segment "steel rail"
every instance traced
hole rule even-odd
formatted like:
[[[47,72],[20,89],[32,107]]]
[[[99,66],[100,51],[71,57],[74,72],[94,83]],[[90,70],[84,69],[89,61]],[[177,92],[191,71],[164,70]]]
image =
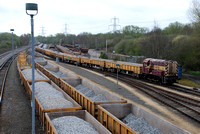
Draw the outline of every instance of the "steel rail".
[[[176,110],[195,121],[199,123],[200,123],[200,118],[197,117],[200,117],[200,111],[194,109],[189,106],[188,106],[181,100],[182,101],[175,99],[177,98],[170,98],[172,97],[165,94],[158,92],[160,91],[152,90],[152,88],[149,88],[142,83],[136,82],[132,80],[124,78],[125,77],[119,77],[120,80],[127,83],[128,84],[140,90],[153,98],[170,107]],[[112,74],[107,72],[103,73],[107,75],[107,76],[116,77],[116,74]],[[199,108],[200,106],[195,104],[193,104]],[[188,110],[183,110],[183,108],[185,108]],[[174,104],[175,102],[176,104],[176,105]],[[187,98],[190,99],[192,98]],[[184,102],[187,103],[189,102]],[[156,89],[158,89],[157,87]],[[169,92],[168,93],[169,95]]]
[[[187,93],[198,96],[199,98],[200,96],[200,91],[194,90],[189,89],[184,87],[180,87],[176,85],[173,85],[169,86],[165,86],[174,90],[175,90]]]
[[[9,70],[12,63],[11,57],[12,58],[11,56],[6,62],[4,62],[0,69],[1,72],[3,68],[6,64],[7,63],[10,61],[11,61],[8,65],[7,69],[6,69],[2,83],[1,90],[0,103],[0,107],[1,105],[1,104],[3,97],[4,90],[7,76]]]

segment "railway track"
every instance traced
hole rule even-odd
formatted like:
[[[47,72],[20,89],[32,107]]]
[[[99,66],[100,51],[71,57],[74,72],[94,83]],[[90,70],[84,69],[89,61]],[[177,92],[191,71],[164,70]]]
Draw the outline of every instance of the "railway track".
[[[11,51],[7,51],[9,52],[6,52],[2,54],[0,54],[0,59],[1,59],[10,53],[11,53]]]
[[[200,91],[198,90],[194,90],[183,87],[181,87],[176,85],[172,85],[170,86],[165,86],[167,87],[174,90],[182,92],[193,95],[200,97]]]
[[[189,89],[185,87],[179,86],[174,84],[170,85],[163,84],[162,85],[163,86],[168,88],[174,90],[185,93],[197,96],[198,97],[200,97],[200,91],[199,90],[195,90]],[[121,76],[126,77],[130,79],[135,79],[136,80],[133,76],[122,74],[120,74]],[[145,80],[142,81],[149,83],[152,83],[152,82]],[[153,84],[158,85],[160,85],[162,84],[158,84],[160,83],[156,83],[154,82]]]
[[[3,98],[3,96],[4,90],[7,76],[8,72],[9,69],[12,62],[12,57],[9,58],[0,64],[0,77],[1,75],[0,80],[0,88],[1,86],[0,92],[0,96],[1,94],[0,99],[0,106]]]
[[[131,79],[119,74],[119,75],[118,79],[136,88],[150,96],[160,102],[176,110],[184,115],[197,122],[200,123],[200,101],[195,99],[184,96],[176,93],[165,90],[161,88],[159,88],[144,84],[143,82],[136,81],[135,79]],[[104,72],[104,75],[116,78],[116,74],[107,72]]]

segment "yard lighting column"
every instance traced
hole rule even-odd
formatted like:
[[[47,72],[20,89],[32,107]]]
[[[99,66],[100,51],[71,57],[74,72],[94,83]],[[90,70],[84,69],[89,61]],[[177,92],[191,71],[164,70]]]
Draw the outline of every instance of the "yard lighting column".
[[[31,33],[32,39],[31,37],[32,43],[32,134],[35,134],[35,80],[34,76],[35,78],[34,73],[35,68],[34,59],[34,36],[33,21],[33,16],[37,15],[38,11],[38,7],[37,4],[33,3],[26,3],[26,11],[27,15],[30,15],[31,19]]]
[[[117,68],[117,89],[118,87],[118,68],[121,66],[118,64],[116,64]]]
[[[14,80],[14,51],[13,38],[13,33],[14,29],[10,29],[11,32],[12,30],[12,58],[13,70],[13,85],[15,83]]]

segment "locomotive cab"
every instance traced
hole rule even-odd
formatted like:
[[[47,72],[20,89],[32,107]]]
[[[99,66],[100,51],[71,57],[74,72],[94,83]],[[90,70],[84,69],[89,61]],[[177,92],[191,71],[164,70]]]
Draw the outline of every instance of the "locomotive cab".
[[[175,83],[178,78],[178,63],[176,61],[156,59],[148,58],[143,61],[143,75],[145,79],[149,79],[150,81],[154,81],[164,83]]]
[[[151,64],[150,59],[145,59],[143,62],[143,73],[150,74],[151,70]]]

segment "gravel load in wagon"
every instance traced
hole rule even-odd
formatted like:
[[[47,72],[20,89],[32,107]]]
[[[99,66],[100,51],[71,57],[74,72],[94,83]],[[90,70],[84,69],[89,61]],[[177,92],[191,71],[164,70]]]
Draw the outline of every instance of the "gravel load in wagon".
[[[45,130],[51,133],[58,134],[111,134],[110,132],[93,117],[85,110],[81,110],[77,111],[69,111],[65,112],[47,113],[45,114],[46,120],[47,125]]]
[[[50,71],[51,73],[55,75],[55,76],[60,78],[61,77],[67,77],[67,74],[60,72],[61,71],[56,72]]]
[[[45,123],[45,113],[52,112],[71,111],[81,110],[82,108],[79,104],[68,95],[54,83],[51,81],[47,82],[36,82],[35,85],[35,102],[36,112],[39,116],[39,117],[44,129]],[[32,93],[32,91],[31,86],[29,83],[29,87]]]
[[[66,70],[61,67],[59,67],[59,72],[60,72],[66,75],[66,77],[75,78],[80,78],[78,76],[71,72]],[[49,62],[49,64],[50,64],[50,63]]]
[[[133,104],[129,103],[123,103],[119,104],[102,104],[98,106],[98,118],[99,122],[109,129],[112,132],[121,133],[125,131],[127,131],[127,133],[136,133],[136,132],[144,134],[171,134],[190,134],[189,132],[161,118],[156,115],[141,108]],[[120,126],[120,129],[117,129],[117,126]],[[111,123],[115,120],[115,124]]]
[[[97,116],[97,105],[101,104],[110,103],[126,103],[127,101],[120,97],[105,89],[99,85],[93,82],[86,79],[82,79],[78,78],[80,79],[61,79],[61,88],[68,94],[84,108],[95,117]]]
[[[55,128],[58,133],[59,134],[99,134],[97,130],[93,127],[93,125],[75,116],[65,116],[57,118],[56,118],[52,120],[52,122]]]
[[[42,57],[37,57],[39,58],[35,58],[35,62],[36,62],[43,66],[47,65],[47,61]]]
[[[72,85],[74,88],[82,93],[86,96],[90,98],[91,100],[96,102],[107,101],[123,101],[123,99],[115,95],[110,92],[109,92],[103,88],[104,87],[99,86],[91,81],[89,81],[85,79],[76,79],[72,80],[65,80],[68,84]]]
[[[42,57],[36,57],[35,59],[35,63],[36,62],[43,66],[47,64],[47,61]],[[28,64],[32,64],[32,61],[31,63],[32,59],[32,57],[33,56],[29,55],[28,54],[27,59]],[[36,52],[35,54],[37,54]]]
[[[50,62],[46,62],[48,63],[44,66],[43,67],[47,69],[49,72],[50,70],[50,74],[51,73],[57,77],[61,78],[61,77],[65,78],[63,77],[73,77],[78,78],[78,77],[71,73],[55,65]]]
[[[122,120],[125,124],[135,131],[143,134],[164,134],[157,128],[155,128],[150,125],[143,117],[139,118],[135,116],[131,113],[129,114],[123,119]]]
[[[58,72],[58,66],[51,64],[49,64],[47,60],[45,58],[41,57],[37,57],[36,59],[35,57],[35,62],[36,62],[41,65],[45,68],[49,70],[54,72]]]
[[[39,101],[45,110],[46,109],[53,109],[58,108],[73,107],[73,105],[70,101],[66,100],[62,93],[54,88],[54,87],[47,82],[36,82],[35,85],[35,94],[37,97]]]
[[[95,92],[87,87],[86,87],[81,84],[78,85],[74,88],[76,89],[82,93],[86,96],[91,98],[92,101],[108,101],[106,97],[107,96],[105,96],[102,94],[97,94],[96,96]]]
[[[57,72],[59,71],[59,67],[55,65],[47,63],[44,67],[45,68],[50,71]]]
[[[27,81],[28,80],[32,80],[32,69],[25,69],[21,71],[25,77]],[[49,79],[47,78],[42,74],[40,73],[36,70],[34,71],[35,75],[35,80],[40,80]]]

